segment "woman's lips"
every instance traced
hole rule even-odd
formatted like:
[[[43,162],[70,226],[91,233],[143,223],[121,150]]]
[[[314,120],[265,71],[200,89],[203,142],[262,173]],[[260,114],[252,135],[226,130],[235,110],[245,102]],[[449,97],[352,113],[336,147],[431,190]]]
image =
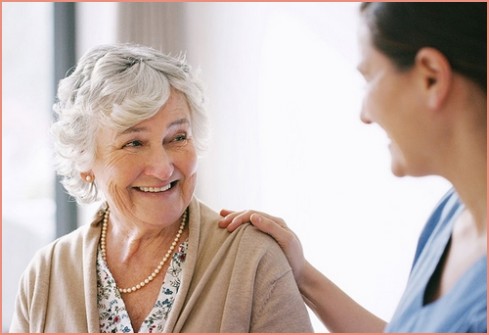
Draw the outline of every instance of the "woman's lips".
[[[140,191],[148,193],[155,193],[168,191],[170,189],[177,183],[177,180],[166,185],[161,187],[144,186],[134,187]]]

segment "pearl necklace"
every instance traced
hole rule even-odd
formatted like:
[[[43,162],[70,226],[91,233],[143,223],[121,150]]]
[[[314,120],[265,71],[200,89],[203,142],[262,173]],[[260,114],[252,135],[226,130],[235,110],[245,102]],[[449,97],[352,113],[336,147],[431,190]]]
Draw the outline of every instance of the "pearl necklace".
[[[173,250],[174,250],[182,234],[185,227],[187,215],[187,210],[185,210],[182,219],[178,232],[168,251],[167,252],[154,271],[145,279],[138,284],[132,287],[128,288],[121,288],[116,286],[117,290],[121,293],[131,293],[136,291],[142,288],[156,278],[156,277],[169,257],[173,254]],[[106,252],[106,244],[107,226],[109,214],[109,209],[108,207],[104,214],[100,243],[102,257],[107,265]]]

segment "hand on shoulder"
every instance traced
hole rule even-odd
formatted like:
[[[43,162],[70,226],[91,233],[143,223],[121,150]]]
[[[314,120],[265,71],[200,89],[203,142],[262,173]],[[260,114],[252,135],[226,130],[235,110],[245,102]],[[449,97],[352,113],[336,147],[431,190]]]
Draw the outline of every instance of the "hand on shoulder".
[[[283,219],[261,212],[251,210],[241,211],[233,211],[222,209],[219,214],[224,217],[218,223],[221,228],[224,228],[231,232],[237,228],[242,224],[249,222],[261,231],[273,237],[277,242],[284,252],[293,271],[296,282],[300,278],[306,263],[300,241],[294,232],[288,227]]]

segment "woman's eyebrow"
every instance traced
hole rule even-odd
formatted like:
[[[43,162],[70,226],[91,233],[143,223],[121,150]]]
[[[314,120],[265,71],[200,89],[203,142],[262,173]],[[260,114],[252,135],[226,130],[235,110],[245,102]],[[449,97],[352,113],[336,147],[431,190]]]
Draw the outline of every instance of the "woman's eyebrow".
[[[143,126],[144,127],[138,126],[133,126],[119,133],[118,135],[125,135],[133,133],[139,133],[148,131],[148,128]],[[169,124],[168,123],[167,129],[184,124],[190,124],[190,121],[185,117],[174,121]]]
[[[133,126],[135,127],[131,127],[119,133],[118,135],[124,135],[132,133],[139,133],[143,132],[148,131],[148,129],[147,127],[143,127]]]
[[[174,121],[169,124],[167,128],[184,124],[190,124],[190,121],[185,117]]]

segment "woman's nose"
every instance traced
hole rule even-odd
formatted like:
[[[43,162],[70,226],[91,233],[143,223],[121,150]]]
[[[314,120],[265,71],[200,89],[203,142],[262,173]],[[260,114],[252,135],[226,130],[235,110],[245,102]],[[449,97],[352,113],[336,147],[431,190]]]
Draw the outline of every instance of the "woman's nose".
[[[149,156],[146,163],[145,174],[156,177],[162,180],[166,180],[170,179],[173,174],[174,170],[174,166],[172,156],[166,151],[164,147],[152,150]]]

